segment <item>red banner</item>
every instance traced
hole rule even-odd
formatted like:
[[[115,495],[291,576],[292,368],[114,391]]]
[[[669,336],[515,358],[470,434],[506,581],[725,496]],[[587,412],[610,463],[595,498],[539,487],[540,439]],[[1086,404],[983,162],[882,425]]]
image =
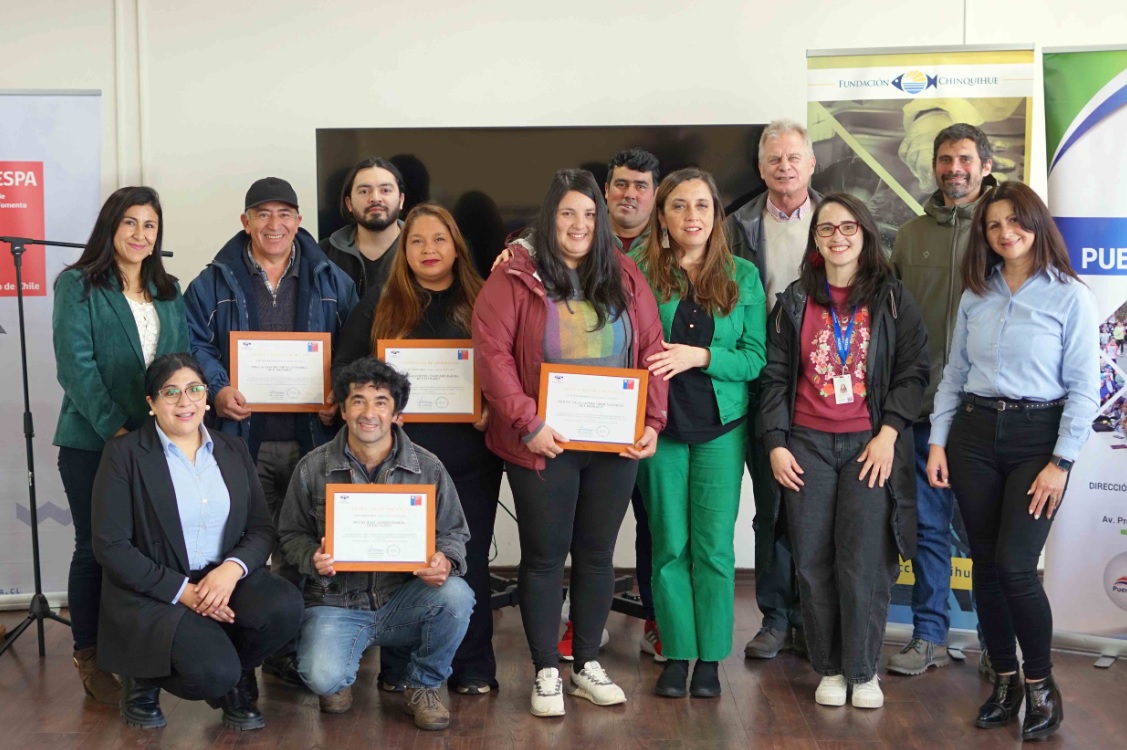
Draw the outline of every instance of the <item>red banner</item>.
[[[44,207],[43,162],[0,161],[0,236],[13,236],[43,239],[45,230]],[[44,248],[40,246],[29,246],[23,256],[22,278],[25,296],[46,296],[47,290]],[[15,267],[8,257],[0,259],[0,297],[12,297],[16,296]]]

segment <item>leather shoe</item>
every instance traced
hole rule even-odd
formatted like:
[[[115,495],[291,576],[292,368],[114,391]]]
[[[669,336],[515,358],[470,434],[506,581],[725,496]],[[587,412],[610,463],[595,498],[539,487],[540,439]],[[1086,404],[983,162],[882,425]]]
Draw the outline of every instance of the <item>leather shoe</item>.
[[[122,691],[121,716],[127,725],[143,729],[158,728],[166,726],[166,721],[159,705],[159,697],[160,689],[141,679],[123,676]]]
[[[298,687],[304,687],[304,684],[296,668],[296,660],[294,654],[286,655],[272,655],[264,659],[262,666],[263,675],[273,675],[287,684]]]
[[[242,670],[239,682],[229,691],[219,699],[206,701],[213,708],[222,708],[222,724],[229,729],[243,731],[265,728],[265,722],[253,699],[248,695],[253,687],[257,687],[254,670]]]
[[[670,659],[665,664],[656,686],[656,694],[663,697],[680,698],[686,696],[686,684],[688,677],[688,661]]]
[[[692,676],[689,689],[691,697],[698,698],[715,698],[721,695],[721,686],[718,676],[718,662],[698,660],[695,665]]]
[[[1022,741],[1045,738],[1056,732],[1063,719],[1063,699],[1052,675],[1039,682],[1025,682],[1026,711],[1022,729]]]
[[[993,691],[990,697],[979,709],[975,724],[978,728],[991,728],[1000,727],[1008,724],[1016,718],[1024,695],[1024,689],[1020,674],[1016,672],[1009,675],[999,675],[995,676]]]

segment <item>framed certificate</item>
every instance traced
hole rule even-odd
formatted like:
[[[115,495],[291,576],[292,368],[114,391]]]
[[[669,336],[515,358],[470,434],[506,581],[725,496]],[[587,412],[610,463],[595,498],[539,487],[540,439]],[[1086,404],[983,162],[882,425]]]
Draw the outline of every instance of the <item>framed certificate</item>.
[[[482,402],[471,339],[382,339],[377,342],[377,357],[410,377],[410,396],[403,413],[403,422],[478,422],[481,417]]]
[[[366,484],[327,484],[326,489],[325,549],[334,559],[333,568],[339,571],[387,571],[411,572],[427,566],[435,552],[436,485]]]
[[[230,383],[245,396],[247,409],[262,412],[314,412],[324,408],[331,391],[330,367],[331,351],[331,339],[329,333],[289,332],[231,331],[230,336]]]
[[[570,440],[559,445],[566,450],[620,452],[636,443],[643,431],[649,372],[643,369],[609,368],[543,363],[541,369],[538,415],[544,422]]]

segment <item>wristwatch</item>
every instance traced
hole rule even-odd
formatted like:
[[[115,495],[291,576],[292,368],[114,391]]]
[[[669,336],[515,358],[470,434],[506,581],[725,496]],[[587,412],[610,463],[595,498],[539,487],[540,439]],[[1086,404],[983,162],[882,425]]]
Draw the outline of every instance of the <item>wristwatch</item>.
[[[1055,465],[1066,472],[1066,473],[1070,471],[1074,463],[1075,462],[1055,454],[1051,458],[1051,463]]]

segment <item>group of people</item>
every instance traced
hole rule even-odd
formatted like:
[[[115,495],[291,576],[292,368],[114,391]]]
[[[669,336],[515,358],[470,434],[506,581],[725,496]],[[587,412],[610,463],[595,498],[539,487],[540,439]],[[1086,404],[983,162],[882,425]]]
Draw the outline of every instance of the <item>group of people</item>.
[[[760,141],[759,169],[768,191],[727,218],[712,175],[692,167],[661,177],[656,157],[637,148],[614,155],[604,187],[583,169],[555,173],[534,223],[511,243],[484,282],[452,215],[434,203],[417,205],[400,221],[404,183],[395,166],[377,157],[357,164],[345,180],[340,205],[350,225],[318,244],[303,228],[293,187],[276,177],[256,181],[246,194],[242,227],[183,293],[161,265],[162,220],[159,199],[150,188],[122,188],[106,201],[82,257],[56,281],[55,348],[65,397],[55,441],[77,537],[69,587],[76,662],[88,696],[120,707],[127,724],[162,727],[159,690],[210,703],[234,730],[262,727],[255,667],[313,690],[326,714],[348,711],[361,656],[380,645],[380,688],[401,694],[418,727],[441,730],[450,720],[437,689],[478,696],[497,688],[488,561],[502,472],[513,491],[520,539],[519,604],[533,664],[530,709],[535,716],[563,716],[564,692],[604,706],[627,699],[597,659],[614,589],[613,552],[628,504],[636,516],[639,587],[647,613],[641,645],[664,665],[654,690],[663,697],[720,696],[719,662],[731,653],[734,621],[734,532],[745,462],[754,481],[756,579],[763,626],[745,648],[747,658],[771,658],[787,647],[806,654],[818,675],[817,704],[877,708],[884,704],[876,670],[898,558],[913,559],[915,632],[887,669],[913,675],[946,663],[950,523],[957,502],[969,532],[982,634],[997,677],[975,723],[984,728],[1010,723],[1025,697],[1024,738],[1048,736],[1062,721],[1061,697],[1050,672],[1051,614],[1035,566],[1097,405],[1095,308],[1042,201],[1025,184],[993,182],[989,141],[972,125],[953,124],[934,139],[935,192],[921,216],[902,227],[890,261],[866,204],[847,193],[820,195],[809,188],[816,161],[805,129],[785,119],[769,124]],[[413,574],[338,572],[325,547],[325,486],[331,483],[432,483],[436,488],[435,555]],[[537,412],[544,363],[649,370],[641,436],[619,453],[577,450]],[[228,347],[233,331],[311,331],[331,334],[333,396],[318,413],[255,412],[232,383]],[[380,340],[472,338],[485,405],[478,424],[401,423],[411,390],[407,377],[374,357]],[[571,555],[569,623],[559,640],[565,561]]]

